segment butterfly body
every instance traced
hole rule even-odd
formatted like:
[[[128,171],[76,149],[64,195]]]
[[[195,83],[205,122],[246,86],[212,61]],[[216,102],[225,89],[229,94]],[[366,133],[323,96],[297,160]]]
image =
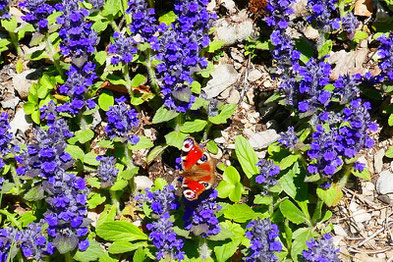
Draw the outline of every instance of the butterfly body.
[[[182,189],[183,187],[183,194],[186,199],[190,201],[196,200],[203,192],[210,189],[216,184],[217,178],[215,171],[216,164],[215,160],[211,157],[207,151],[201,147],[199,145],[192,137],[187,137],[183,143],[182,154],[182,162],[183,172],[180,174],[183,178]]]

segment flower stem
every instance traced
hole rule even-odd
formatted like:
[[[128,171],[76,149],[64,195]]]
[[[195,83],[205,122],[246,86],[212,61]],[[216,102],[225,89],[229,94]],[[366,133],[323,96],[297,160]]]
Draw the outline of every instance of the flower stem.
[[[55,67],[58,72],[62,77],[63,78],[65,78],[65,75],[58,60],[55,57],[55,53],[54,48],[49,38],[49,37],[48,33],[45,37],[46,43],[46,48],[48,52],[50,57],[53,61]]]
[[[20,180],[18,174],[16,172],[15,166],[13,165],[11,165],[11,172],[13,180],[14,184],[15,183],[18,194],[19,193],[21,186]]]
[[[19,57],[23,57],[23,52],[18,43],[17,37],[15,33],[13,32],[9,32],[10,38],[12,43],[14,47],[17,52],[17,54]]]
[[[210,129],[212,125],[212,124],[209,120],[204,130],[204,132],[203,136],[202,141],[206,141],[208,137]]]
[[[147,49],[146,54],[146,65],[151,82],[151,84],[153,88],[155,93],[158,95],[160,94],[160,90],[159,86],[157,82],[157,78],[155,74],[155,72],[152,66],[151,61],[151,50],[149,49]]]

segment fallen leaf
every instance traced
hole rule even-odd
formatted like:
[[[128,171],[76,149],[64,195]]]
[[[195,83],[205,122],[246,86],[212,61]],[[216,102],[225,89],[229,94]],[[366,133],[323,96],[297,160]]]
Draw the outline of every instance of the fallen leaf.
[[[373,3],[372,5],[373,0],[358,0],[355,2],[354,9],[354,14],[360,16],[362,16],[371,17],[373,13]]]

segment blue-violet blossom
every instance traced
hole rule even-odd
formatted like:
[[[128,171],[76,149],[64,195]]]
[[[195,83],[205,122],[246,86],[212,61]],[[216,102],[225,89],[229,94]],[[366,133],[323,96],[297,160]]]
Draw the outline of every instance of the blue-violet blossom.
[[[339,257],[338,256],[339,249],[335,247],[333,243],[332,236],[326,233],[320,241],[316,241],[315,239],[311,239],[311,240],[306,242],[308,249],[303,251],[303,258],[308,262],[339,262],[341,261]]]

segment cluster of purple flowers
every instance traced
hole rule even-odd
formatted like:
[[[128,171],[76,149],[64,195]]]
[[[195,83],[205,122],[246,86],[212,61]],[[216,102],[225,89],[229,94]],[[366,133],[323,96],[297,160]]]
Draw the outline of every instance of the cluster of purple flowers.
[[[129,26],[131,32],[133,36],[140,35],[142,41],[151,42],[149,43],[155,42],[157,38],[153,36],[156,32],[156,28],[155,23],[156,23],[155,12],[154,8],[148,8],[147,1],[143,0],[130,0],[128,3],[129,8],[125,11],[132,16],[132,20]]]
[[[389,33],[389,35],[383,35],[377,39],[380,41],[380,45],[378,49],[379,61],[378,66],[379,64],[379,67],[382,71],[382,75],[387,77],[389,81],[393,81],[393,33]]]
[[[42,187],[48,195],[46,199],[49,205],[47,212],[44,214],[45,220],[49,226],[47,230],[53,244],[61,253],[66,240],[70,248],[67,252],[73,249],[78,245],[79,249],[83,252],[88,246],[88,240],[85,239],[88,232],[87,207],[87,193],[85,187],[85,182],[83,178],[78,178],[73,174],[65,171],[73,165],[73,161],[70,154],[65,152],[66,144],[65,140],[73,135],[69,130],[65,119],[59,119],[50,124],[47,131],[38,128],[35,132],[36,136],[32,143],[27,146],[27,150],[15,158],[20,164],[17,170],[17,175],[24,175],[36,178],[41,178]]]
[[[5,155],[9,153],[10,151],[9,146],[12,139],[12,135],[10,131],[10,126],[8,122],[8,114],[4,112],[0,114],[0,172],[3,167],[4,167],[5,163],[3,159]]]
[[[22,16],[22,19],[27,22],[32,24],[35,26],[37,26],[40,32],[46,32],[48,29],[48,19],[47,21],[48,16],[54,12],[55,10],[52,6],[46,3],[46,0],[25,0],[24,2],[20,2],[20,6],[21,8],[25,8],[28,12],[26,15]]]
[[[281,132],[280,135],[280,139],[277,141],[282,144],[291,151],[295,149],[296,145],[299,141],[293,126],[289,126],[287,131],[285,132]]]
[[[117,177],[119,170],[116,168],[115,163],[116,165],[116,160],[113,156],[107,157],[102,156],[98,156],[95,160],[100,161],[97,172],[99,177],[102,181],[103,183],[103,187],[105,187],[112,186]]]
[[[95,10],[102,8],[104,5],[104,0],[89,0],[89,3],[92,5],[93,9],[97,9]]]
[[[316,27],[321,30],[328,32],[332,30],[338,30],[340,27],[340,18],[331,18],[337,16],[336,12],[337,12],[335,4],[336,4],[337,0],[308,0],[307,4],[311,11],[311,15],[306,19],[310,22],[315,22]]]
[[[207,237],[213,235],[217,235],[220,231],[220,227],[218,224],[219,222],[216,216],[217,212],[223,208],[215,201],[219,193],[215,190],[210,190],[212,191],[204,196],[200,196],[197,200],[193,201],[189,201],[185,200],[185,210],[183,218],[185,222],[185,229],[190,231],[194,233],[194,235],[200,235],[203,237]]]
[[[11,15],[9,13],[9,9],[8,11],[10,0],[0,0],[0,18],[5,19],[11,18]]]
[[[272,224],[269,219],[262,219],[258,218],[250,221],[246,228],[248,229],[244,235],[250,240],[251,245],[248,250],[246,261],[268,261],[266,262],[278,261],[276,253],[282,251],[282,247],[281,243],[277,239],[279,235],[279,230],[276,224]]]
[[[170,211],[179,208],[179,203],[174,193],[174,186],[167,185],[162,189],[157,189],[154,191],[147,189],[146,194],[137,196],[137,199],[143,203],[149,203],[154,214],[158,217],[157,221],[147,224],[146,227],[151,232],[149,237],[158,250],[156,253],[156,259],[175,260],[173,259],[184,260],[184,251],[181,251],[184,245],[183,240],[177,239],[177,235],[173,230],[173,224],[170,220]]]
[[[53,254],[55,249],[52,243],[47,240],[43,231],[43,227],[46,222],[42,220],[37,223],[33,222],[28,225],[26,229],[20,231],[19,236],[18,242],[23,254],[27,258],[33,258],[38,260],[46,256]]]
[[[133,60],[134,56],[134,55],[137,51],[136,44],[137,44],[133,37],[127,36],[125,36],[117,32],[115,32],[113,36],[114,38],[114,43],[109,46],[108,52],[110,53],[117,54],[111,58],[111,63],[115,65],[121,62],[125,64],[129,63]]]
[[[45,222],[42,220],[37,223],[35,222],[30,223],[27,227],[21,230],[17,230],[16,228],[9,226],[0,230],[0,262],[11,261],[16,254],[18,248],[20,248],[24,257],[28,259],[32,259],[33,258],[39,261],[43,260],[46,256],[54,254],[54,249],[53,243],[49,242],[43,229]],[[8,257],[9,253],[11,255],[10,260]]]
[[[277,183],[275,176],[280,173],[280,169],[279,166],[275,165],[274,162],[269,160],[262,159],[257,163],[258,169],[259,167],[260,174],[256,176],[255,180],[257,184],[261,184],[264,190],[263,194],[264,193],[267,194],[268,189],[272,186],[276,185]]]
[[[135,131],[139,124],[139,121],[137,113],[134,109],[130,109],[130,106],[124,103],[126,100],[124,96],[120,98],[116,99],[117,105],[111,106],[109,110],[106,112],[108,123],[109,124],[105,127],[105,131],[111,139],[115,138],[119,138],[124,141],[127,141],[134,145],[138,143],[139,137],[135,135]]]
[[[57,18],[57,23],[61,25],[61,29],[59,31],[59,35],[62,40],[60,47],[61,53],[66,56],[69,56],[74,58],[93,53],[95,50],[95,46],[97,42],[97,35],[94,30],[91,29],[92,23],[85,21],[85,17],[89,14],[88,10],[79,7],[79,0],[70,0],[68,1],[63,1],[62,4],[57,4],[56,7],[58,10],[63,12],[63,15]]]
[[[332,236],[328,234],[325,234],[322,239],[318,242],[314,239],[310,239],[312,240],[306,242],[308,249],[303,251],[303,258],[308,262],[321,262],[325,261],[334,262],[339,262],[341,261],[338,256],[339,249],[335,247],[333,243]]]
[[[356,28],[359,24],[359,22],[352,12],[348,12],[346,16],[342,18],[342,29],[348,33],[350,37],[348,38],[352,39],[354,35]]]
[[[97,78],[95,71],[95,63],[87,62],[80,68],[72,64],[71,65],[69,70],[67,73],[67,80],[64,84],[60,86],[59,90],[61,94],[68,95],[71,99],[71,101],[58,106],[57,110],[60,112],[67,112],[73,114],[77,114],[83,111],[87,108],[92,109],[96,106],[95,102],[91,99],[86,99],[86,94],[88,89],[93,83]]]
[[[179,18],[165,30],[159,40],[153,47],[157,52],[156,58],[163,62],[156,66],[157,75],[161,85],[162,94],[164,95],[164,104],[169,108],[181,112],[186,112],[191,106],[195,100],[189,87],[193,81],[192,74],[199,68],[205,68],[208,64],[204,57],[200,57],[200,53],[203,48],[208,46],[209,42],[208,32],[216,18],[215,14],[209,13],[206,8],[209,1],[203,0],[190,0],[186,1],[177,1],[175,5],[175,13]]]

